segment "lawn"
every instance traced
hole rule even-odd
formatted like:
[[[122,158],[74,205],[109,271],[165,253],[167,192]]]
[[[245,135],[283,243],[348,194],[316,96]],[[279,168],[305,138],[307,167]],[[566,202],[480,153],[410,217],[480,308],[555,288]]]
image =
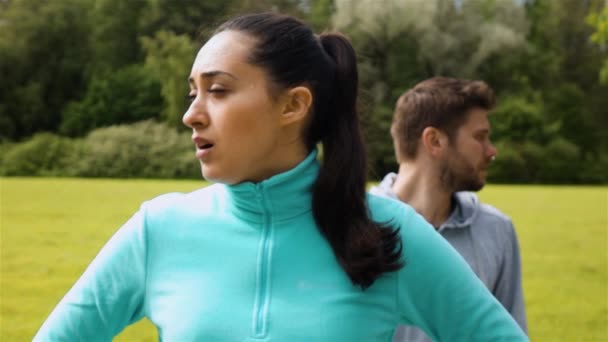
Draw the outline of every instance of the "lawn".
[[[111,234],[135,211],[143,200],[171,191],[189,191],[205,185],[200,181],[109,180],[35,178],[0,178],[0,341],[25,341],[31,339],[42,322],[58,301],[74,282]],[[519,235],[524,263],[524,284],[530,333],[532,341],[608,341],[608,187],[568,187],[504,186],[490,185],[479,194],[485,202],[492,204],[512,217]],[[157,339],[154,327],[145,320],[126,329],[116,341],[153,341]]]

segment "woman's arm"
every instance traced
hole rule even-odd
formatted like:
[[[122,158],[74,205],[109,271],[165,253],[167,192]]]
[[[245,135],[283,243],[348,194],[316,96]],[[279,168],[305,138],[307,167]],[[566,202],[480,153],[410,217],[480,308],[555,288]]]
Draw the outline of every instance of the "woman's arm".
[[[407,217],[402,228],[403,248],[405,267],[399,272],[398,303],[405,324],[420,326],[431,338],[438,341],[528,341],[527,337],[511,316],[495,298],[477,277],[465,261],[423,218],[412,210],[407,210]]]
[[[120,228],[99,253],[80,278],[59,303],[44,323],[34,338],[35,341],[109,341],[127,325],[135,322],[143,317],[143,308],[146,278],[146,250],[145,221],[142,209]]]

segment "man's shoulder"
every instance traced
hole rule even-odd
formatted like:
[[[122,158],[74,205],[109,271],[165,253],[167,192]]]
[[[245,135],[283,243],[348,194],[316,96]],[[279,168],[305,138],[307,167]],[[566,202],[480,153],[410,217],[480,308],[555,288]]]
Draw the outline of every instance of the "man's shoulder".
[[[390,198],[395,200],[399,200],[398,199],[397,195],[393,192],[392,187],[397,177],[397,173],[388,173],[378,184],[373,186],[369,189],[369,193],[378,196]]]
[[[473,231],[475,235],[493,235],[497,234],[502,235],[505,233],[509,234],[513,227],[510,217],[492,205],[485,203],[481,203],[476,193],[465,191],[455,193],[454,196],[457,202],[458,209],[457,216],[452,215],[452,225],[464,227],[468,227]]]
[[[513,224],[511,218],[500,210],[493,206],[485,203],[480,203],[479,206],[477,215],[471,225],[471,229],[473,230],[473,235],[479,238],[483,238],[482,236],[492,240],[496,239],[501,240],[511,240],[516,239],[515,229]]]
[[[497,208],[489,204],[485,203],[480,203],[478,211],[478,218],[490,220],[511,224],[511,218]]]

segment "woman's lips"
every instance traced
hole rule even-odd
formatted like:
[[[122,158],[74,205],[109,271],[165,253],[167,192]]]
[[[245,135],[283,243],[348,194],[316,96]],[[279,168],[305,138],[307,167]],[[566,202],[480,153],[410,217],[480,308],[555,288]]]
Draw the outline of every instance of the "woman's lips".
[[[202,159],[208,157],[213,147],[211,146],[212,147],[204,148],[198,148],[197,146],[196,152],[196,156],[198,159]]]
[[[212,149],[213,149],[214,145],[210,140],[205,139],[201,137],[194,136],[193,139],[192,139],[196,147],[196,155],[198,159],[200,159],[208,156]]]

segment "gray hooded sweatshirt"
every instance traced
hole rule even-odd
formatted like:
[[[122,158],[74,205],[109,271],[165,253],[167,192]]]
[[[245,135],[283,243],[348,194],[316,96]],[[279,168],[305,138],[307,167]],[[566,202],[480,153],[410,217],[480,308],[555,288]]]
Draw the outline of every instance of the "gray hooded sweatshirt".
[[[521,262],[518,242],[512,222],[509,218],[497,209],[489,205],[481,204],[475,194],[470,192],[457,192],[453,194],[454,208],[447,221],[442,224],[437,230],[463,257],[482,281],[493,294],[511,314],[524,331],[527,330],[521,276]],[[411,326],[400,326],[397,330],[394,337],[394,342],[415,342],[430,341],[423,331]],[[395,173],[389,173],[379,185],[372,188],[369,193],[398,200],[400,200],[391,189],[397,177]]]

